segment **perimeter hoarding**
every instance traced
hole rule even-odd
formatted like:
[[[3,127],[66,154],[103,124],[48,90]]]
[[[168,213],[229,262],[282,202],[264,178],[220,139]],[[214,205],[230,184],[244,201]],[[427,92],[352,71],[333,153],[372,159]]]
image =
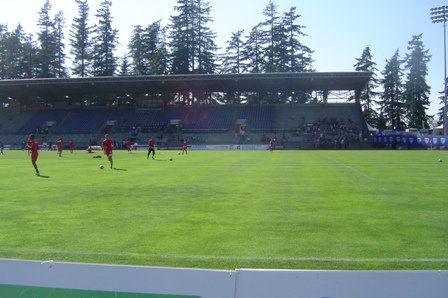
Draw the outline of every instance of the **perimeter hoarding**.
[[[43,298],[64,297],[79,298],[84,297],[111,298],[227,298],[286,298],[295,297],[318,298],[395,298],[399,297],[414,298],[448,298],[448,270],[416,271],[328,271],[290,270],[265,270],[251,269],[217,270],[108,265],[31,261],[0,259],[0,297]]]
[[[269,145],[248,145],[250,144],[236,145],[223,144],[221,145],[189,145],[188,150],[269,150]],[[182,150],[182,146],[156,146],[156,150]],[[148,145],[137,145],[133,147],[137,150],[148,150]],[[283,146],[276,146],[276,149],[283,149]]]
[[[396,141],[397,146],[414,147],[429,147],[434,146],[441,147],[448,146],[448,136],[415,136],[393,135],[386,135],[384,136],[374,136],[373,141],[374,145],[391,145]]]

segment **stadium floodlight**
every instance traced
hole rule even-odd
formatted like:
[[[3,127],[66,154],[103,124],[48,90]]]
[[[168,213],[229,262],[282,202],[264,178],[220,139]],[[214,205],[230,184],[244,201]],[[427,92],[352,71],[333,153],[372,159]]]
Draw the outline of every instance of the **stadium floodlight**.
[[[443,106],[444,104],[443,111],[443,127],[444,135],[448,135],[447,118],[447,78],[446,55],[446,24],[448,17],[448,6],[441,6],[439,7],[431,8],[430,11],[431,17],[430,17],[433,23],[443,23],[444,33],[444,91]]]

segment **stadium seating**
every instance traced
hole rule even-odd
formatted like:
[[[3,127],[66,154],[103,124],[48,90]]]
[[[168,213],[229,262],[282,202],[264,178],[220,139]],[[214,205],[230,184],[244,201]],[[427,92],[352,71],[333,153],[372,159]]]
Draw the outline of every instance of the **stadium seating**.
[[[79,134],[94,133],[104,124],[108,117],[111,112],[110,110],[103,108],[92,108],[90,109],[86,109],[76,110],[70,113],[66,118],[54,131],[54,132],[58,134],[67,133],[77,133]]]
[[[247,119],[249,123],[250,130],[256,132],[270,132],[274,131],[275,110],[275,106],[245,106],[238,109],[238,119]]]
[[[66,109],[42,109],[35,113],[34,115],[24,126],[19,129],[19,133],[36,133],[41,134],[45,133],[45,127],[47,122],[53,121],[57,124],[61,122],[66,116],[70,111]]]
[[[133,110],[117,110],[112,113],[108,120],[117,122],[115,129],[115,131],[123,132],[127,132],[131,131],[134,127],[142,127],[144,124],[147,116],[143,113],[137,113]]]
[[[203,106],[197,108],[191,109],[188,117],[182,118],[182,132],[189,133],[206,133],[227,132],[231,126],[234,108],[226,106],[222,107],[216,106]]]
[[[344,133],[351,143],[360,142],[359,131],[365,132],[366,125],[359,107],[354,104],[313,104],[248,106],[244,105],[218,105],[168,106],[165,110],[155,111],[116,110],[104,108],[90,108],[77,110],[61,109],[26,110],[14,115],[9,112],[2,111],[0,117],[0,138],[8,144],[20,145],[27,138],[27,134],[35,132],[37,128],[43,128],[49,120],[56,123],[48,133],[38,137],[40,142],[47,142],[61,137],[65,140],[73,139],[77,147],[86,147],[93,142],[99,143],[104,136],[105,130],[109,131],[117,142],[131,138],[140,143],[146,143],[150,136],[163,136],[158,138],[159,142],[166,144],[177,144],[179,139],[188,138],[189,142],[196,143],[208,143],[213,144],[251,142],[264,144],[271,138],[275,138],[286,147],[295,148],[312,148],[316,138],[315,131],[307,131],[307,127],[311,126],[323,128],[327,120],[336,118],[339,124],[345,127],[344,132],[325,134],[328,139],[340,138]],[[247,124],[245,131],[246,137],[235,136],[235,130],[239,119],[245,119]],[[139,135],[131,135],[133,127],[138,127]],[[177,119],[180,125],[173,131],[172,126]],[[110,128],[112,120],[115,125]]]

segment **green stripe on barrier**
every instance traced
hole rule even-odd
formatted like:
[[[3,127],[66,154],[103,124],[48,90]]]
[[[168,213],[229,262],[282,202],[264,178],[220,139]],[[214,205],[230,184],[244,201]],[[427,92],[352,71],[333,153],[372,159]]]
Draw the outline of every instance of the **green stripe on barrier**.
[[[98,291],[88,290],[63,289],[59,288],[52,288],[38,287],[26,286],[4,285],[0,285],[0,297],[10,297],[33,298],[58,298],[62,297],[67,298],[87,298],[85,297],[94,298],[200,298],[200,296],[178,295],[154,294],[135,293],[117,292]]]

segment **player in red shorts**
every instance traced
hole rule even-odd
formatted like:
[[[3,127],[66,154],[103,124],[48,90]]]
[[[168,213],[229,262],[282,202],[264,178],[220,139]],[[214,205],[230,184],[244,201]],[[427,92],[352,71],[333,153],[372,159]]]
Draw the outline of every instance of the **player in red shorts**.
[[[70,153],[73,153],[74,148],[75,144],[74,146],[74,141],[72,140],[71,139],[69,143]]]
[[[185,151],[186,156],[187,154],[187,148],[188,144],[187,139],[184,139],[182,150],[182,155],[183,155]]]
[[[152,159],[154,159],[155,151],[155,141],[151,135],[150,141],[149,139],[148,143],[148,147],[149,145],[148,150],[147,159],[149,158],[151,151],[152,153]]]
[[[109,138],[109,136],[110,135],[106,134],[101,146],[110,163],[110,168],[113,169],[113,161],[112,157],[113,145],[113,140]]]
[[[126,144],[128,152],[128,154],[131,153],[132,146],[131,141],[128,137]]]
[[[59,157],[61,157],[63,148],[62,139],[61,137],[59,140],[58,138],[57,145],[58,153]]]
[[[31,161],[34,168],[36,172],[34,175],[39,176],[41,176],[40,175],[37,164],[36,164],[38,157],[38,143],[36,139],[34,134],[31,134],[27,143],[27,147],[30,154],[31,152]]]
[[[269,150],[272,152],[274,149],[274,140],[272,139],[270,139],[269,146]]]

